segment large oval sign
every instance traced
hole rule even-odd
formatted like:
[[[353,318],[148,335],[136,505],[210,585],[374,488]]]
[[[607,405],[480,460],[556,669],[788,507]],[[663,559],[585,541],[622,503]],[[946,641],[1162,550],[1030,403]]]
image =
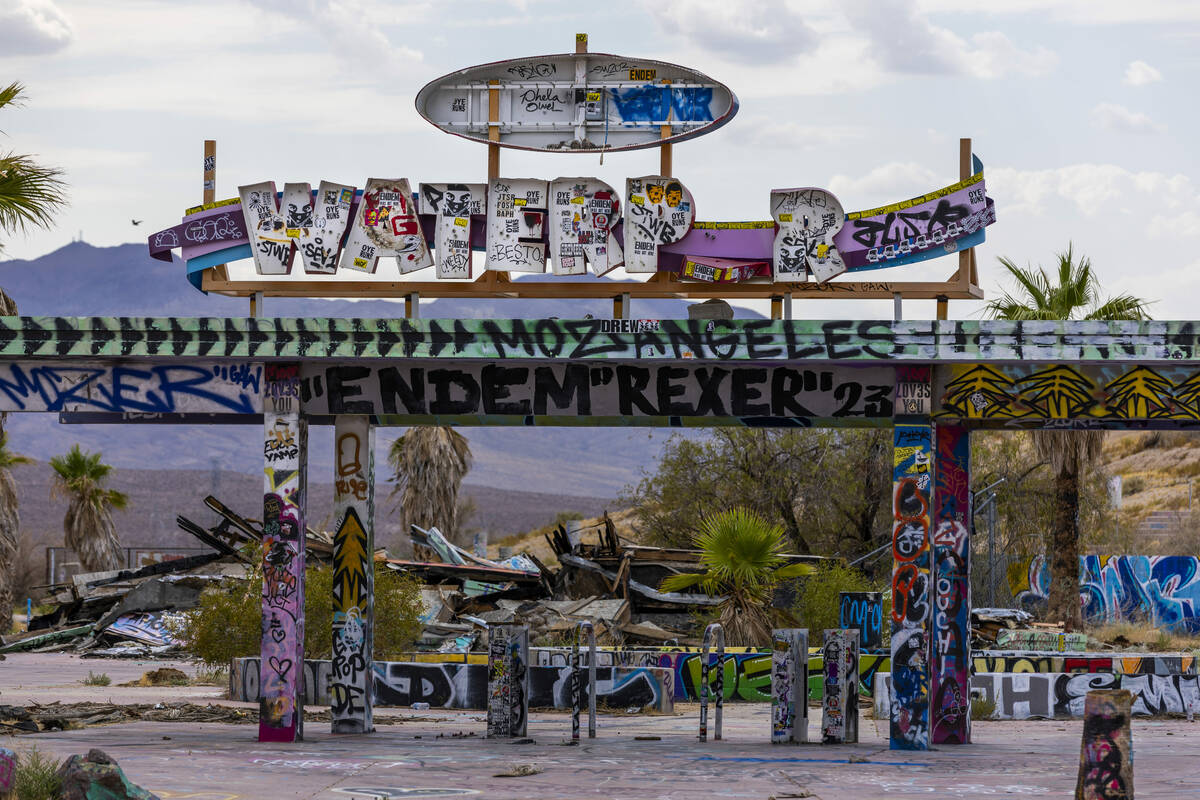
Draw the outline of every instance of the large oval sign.
[[[553,152],[587,152],[632,150],[688,139],[713,131],[727,122],[738,112],[737,98],[728,87],[695,70],[665,62],[594,53],[540,56],[502,61],[466,68],[428,83],[416,96],[417,111],[440,130],[480,142],[489,142],[489,127],[498,128],[500,147]]]

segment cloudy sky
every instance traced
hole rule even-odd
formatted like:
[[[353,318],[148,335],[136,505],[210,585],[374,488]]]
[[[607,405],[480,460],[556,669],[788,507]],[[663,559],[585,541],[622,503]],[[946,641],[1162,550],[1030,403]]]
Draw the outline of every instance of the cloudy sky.
[[[178,222],[181,210],[199,200],[202,139],[218,139],[218,197],[232,196],[242,182],[334,179],[360,185],[369,175],[405,175],[413,181],[482,181],[487,173],[483,147],[439,132],[415,114],[412,97],[425,82],[458,68],[488,61],[572,50],[576,31],[588,31],[593,51],[671,61],[700,69],[735,89],[743,106],[731,124],[711,135],[675,147],[675,174],[690,185],[701,219],[764,219],[771,188],[810,185],[831,188],[849,211],[906,198],[957,180],[957,137],[972,136],[999,216],[978,256],[985,289],[996,287],[996,256],[1046,263],[1070,241],[1092,259],[1109,288],[1153,299],[1156,318],[1196,318],[1192,305],[1200,287],[1200,159],[1197,155],[1200,72],[1200,3],[1195,0],[1016,0],[985,4],[929,0],[773,0],[654,0],[584,4],[579,14],[562,2],[388,2],[376,0],[0,0],[0,84],[18,79],[28,87],[28,107],[0,115],[0,149],[34,153],[68,171],[73,203],[54,230],[6,241],[7,257],[34,258],[78,236],[98,246],[122,243]],[[504,152],[503,172],[514,177],[592,174],[620,187],[625,177],[657,171],[655,151],[610,154],[601,167],[596,156]],[[796,316],[891,315],[890,304],[797,303]],[[948,259],[874,273],[882,279],[941,279],[955,267]],[[932,316],[932,304],[912,303],[905,316]],[[952,316],[968,316],[972,306],[952,303]]]

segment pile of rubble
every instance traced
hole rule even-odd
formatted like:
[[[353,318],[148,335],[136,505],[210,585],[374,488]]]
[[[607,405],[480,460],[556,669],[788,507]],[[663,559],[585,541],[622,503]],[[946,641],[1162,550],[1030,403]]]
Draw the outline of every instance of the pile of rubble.
[[[415,558],[395,559],[381,549],[374,556],[389,568],[415,577],[424,584],[423,632],[417,647],[427,651],[464,652],[480,648],[491,624],[529,624],[532,642],[564,643],[580,620],[592,620],[600,643],[626,645],[685,644],[696,640],[698,612],[714,607],[721,600],[701,594],[662,592],[656,588],[667,575],[700,571],[700,551],[648,547],[624,542],[607,512],[592,528],[560,526],[545,538],[560,566],[551,570],[530,551],[494,561],[451,544],[437,529],[411,528]],[[27,631],[0,639],[0,653],[71,650],[93,656],[155,657],[179,654],[183,646],[172,631],[180,616],[198,605],[201,591],[229,579],[246,580],[261,551],[262,529],[259,521],[242,516],[209,495],[205,504],[219,515],[219,523],[207,529],[181,516],[176,524],[213,551],[127,570],[74,575],[69,582],[43,587],[52,610],[31,620]],[[308,529],[306,547],[308,562],[330,562],[334,551],[331,535]],[[788,556],[793,560],[817,560],[807,556]]]

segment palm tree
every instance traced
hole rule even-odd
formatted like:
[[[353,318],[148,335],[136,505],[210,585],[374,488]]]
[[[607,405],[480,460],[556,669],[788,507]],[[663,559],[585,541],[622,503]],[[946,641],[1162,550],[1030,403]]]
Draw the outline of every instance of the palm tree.
[[[1104,432],[1091,429],[1078,431],[1033,431],[1033,443],[1037,457],[1049,465],[1054,475],[1056,500],[1048,547],[1051,554],[1051,578],[1048,611],[1050,619],[1063,622],[1068,631],[1081,627],[1081,608],[1078,595],[1079,573],[1079,503],[1082,475],[1099,459]],[[1149,320],[1148,302],[1128,294],[1102,299],[1100,285],[1088,258],[1080,256],[1077,262],[1070,244],[1067,251],[1058,254],[1057,275],[1053,277],[1042,267],[1020,267],[1006,257],[998,260],[1018,286],[1016,296],[1006,291],[985,306],[985,313],[994,318],[1020,321],[1039,320]]]
[[[114,469],[109,465],[102,463],[100,453],[84,453],[76,443],[66,455],[52,458],[50,464],[55,473],[50,495],[65,497],[68,501],[68,509],[64,519],[65,545],[76,553],[85,572],[113,570],[120,567],[120,547],[111,513],[112,509],[123,510],[128,506],[129,495],[103,486]]]
[[[702,553],[700,562],[705,572],[670,575],[662,581],[661,588],[665,591],[680,591],[697,586],[708,595],[723,597],[719,610],[719,619],[730,646],[755,646],[768,644],[771,636],[770,602],[774,587],[780,580],[813,573],[815,568],[807,564],[788,564],[783,555],[785,544],[783,528],[768,522],[753,512],[743,508],[713,514],[703,521],[694,541]]]
[[[12,591],[16,575],[17,540],[20,524],[17,507],[16,484],[10,471],[11,467],[31,462],[27,457],[12,452],[7,446],[7,435],[0,430],[0,631],[6,632],[11,629],[14,599]]]
[[[50,227],[54,212],[66,203],[65,187],[60,170],[39,165],[29,156],[0,152],[0,232],[26,231],[31,227]],[[0,110],[21,105],[23,86],[15,82],[0,90]]]
[[[38,165],[30,156],[0,152],[0,233],[5,234],[19,230],[23,232],[32,227],[49,227],[54,211],[65,203],[64,184],[59,170]],[[7,439],[3,426],[7,415],[0,412],[0,629],[7,631],[11,624],[12,598],[11,594],[15,565],[16,537],[19,524],[15,486],[9,467],[27,460],[7,450]],[[21,105],[23,87],[15,82],[0,90],[0,109]],[[0,288],[0,316],[12,316],[18,314],[16,303]],[[0,253],[4,245],[0,241]]]
[[[400,495],[398,506],[402,536],[407,536],[412,523],[425,528],[436,527],[449,541],[466,546],[454,538],[459,534],[458,495],[462,481],[472,466],[472,457],[468,442],[461,434],[449,427],[419,426],[409,429],[393,443],[389,451],[388,461],[394,473],[392,480],[395,486],[390,496]]]

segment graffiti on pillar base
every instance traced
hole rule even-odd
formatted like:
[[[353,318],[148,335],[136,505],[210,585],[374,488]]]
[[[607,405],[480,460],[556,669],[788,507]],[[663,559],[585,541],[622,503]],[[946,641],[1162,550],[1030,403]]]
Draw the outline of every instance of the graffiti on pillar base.
[[[1123,690],[1090,691],[1086,699],[1080,767],[1075,796],[1083,800],[1124,800],[1133,798],[1133,786],[1131,736],[1131,693]]]
[[[775,629],[772,638],[771,673],[771,743],[806,742],[808,722],[808,676],[807,631],[802,629]]]
[[[928,424],[896,424],[894,431],[893,559],[892,656],[893,692],[889,737],[893,749],[927,749],[929,745],[929,683],[928,638],[931,602],[929,533],[930,517],[932,429]],[[913,381],[913,375],[901,376],[898,370],[898,385],[902,376]]]
[[[487,737],[521,737],[526,735],[528,704],[528,626],[494,626],[489,631]]]
[[[850,743],[858,741],[858,643],[859,635],[857,630],[827,629],[825,633],[823,652],[824,694],[822,700],[822,742],[827,743]]]
[[[968,685],[970,666],[970,590],[968,577],[970,552],[969,533],[969,436],[961,426],[938,425],[936,431],[933,554],[934,591],[933,634],[934,651],[931,674],[931,727],[932,743],[964,744],[970,742],[970,707]]]

